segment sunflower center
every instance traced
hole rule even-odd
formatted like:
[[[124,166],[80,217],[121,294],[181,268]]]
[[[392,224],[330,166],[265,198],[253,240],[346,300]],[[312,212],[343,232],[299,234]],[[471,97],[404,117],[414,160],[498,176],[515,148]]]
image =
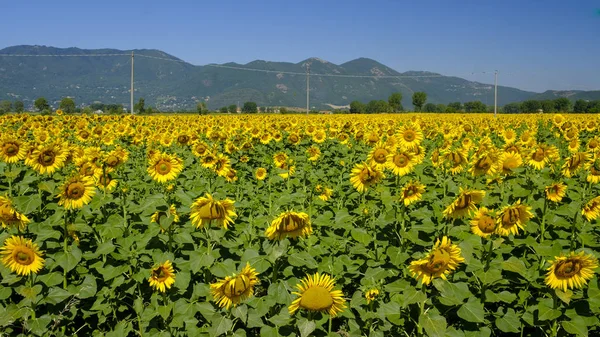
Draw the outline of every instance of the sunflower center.
[[[408,142],[412,142],[416,137],[415,132],[411,130],[408,130],[404,132],[403,136],[404,140]]]
[[[491,166],[491,160],[487,157],[480,159],[477,165],[477,167],[483,170],[488,170]]]
[[[203,219],[208,219],[212,220],[216,219],[220,219],[224,218],[225,214],[225,209],[220,204],[214,203],[210,203],[210,202],[200,207],[198,211],[199,217]]]
[[[34,259],[34,252],[30,250],[25,250],[21,248],[21,250],[17,250],[13,255],[14,260],[19,264],[22,265],[29,265],[33,263]]]
[[[410,186],[405,190],[404,195],[405,197],[409,197],[417,193],[416,188],[415,186]]]
[[[177,140],[180,144],[184,144],[188,142],[189,138],[187,135],[182,135],[178,136]]]
[[[116,166],[119,162],[119,160],[115,155],[111,155],[107,158],[106,163],[107,165],[111,167],[112,167]]]
[[[490,216],[484,215],[479,219],[477,224],[479,229],[484,233],[489,234],[494,232],[495,228],[495,224],[494,220]]]
[[[284,232],[291,232],[303,227],[305,225],[303,220],[299,217],[293,214],[289,214],[283,218],[279,227],[279,231],[280,230]]]
[[[372,172],[370,169],[366,168],[362,170],[360,174],[361,181],[364,183],[369,183],[373,180],[375,180],[376,176],[375,172]]]
[[[53,151],[49,150],[46,150],[39,155],[38,160],[41,165],[46,166],[51,166],[55,161],[56,155]]]
[[[376,149],[373,155],[374,160],[378,163],[381,164],[386,162],[386,158],[388,154],[388,151],[384,149]]]
[[[430,272],[432,274],[442,271],[444,271],[446,267],[449,263],[451,259],[450,254],[446,251],[441,249],[437,249],[432,255],[426,265],[426,267]]]
[[[463,209],[468,208],[471,202],[471,196],[467,194],[468,195],[461,195],[456,205],[456,208],[459,209]]]
[[[155,167],[156,170],[159,174],[164,175],[168,174],[171,170],[172,167],[170,163],[163,160],[162,160],[156,164]]]
[[[569,259],[568,260],[562,261],[556,266],[555,271],[555,275],[560,278],[570,278],[577,274],[581,269],[581,265],[579,261],[576,261]]]
[[[78,199],[82,197],[85,191],[85,185],[80,182],[76,182],[68,185],[67,189],[66,194],[69,199]]]
[[[592,139],[589,143],[588,147],[591,149],[593,149],[597,147],[598,147],[599,143],[598,142],[596,139]]]
[[[519,220],[519,211],[517,210],[511,209],[507,211],[502,215],[502,225],[505,227],[510,227],[517,223]]]
[[[17,154],[19,150],[19,148],[17,145],[10,143],[6,145],[5,146],[4,152],[9,156],[13,156]]]
[[[543,161],[545,156],[544,155],[544,151],[541,149],[537,149],[534,155],[533,156],[533,160],[539,162]]]
[[[164,267],[161,266],[154,270],[153,269],[152,276],[159,282],[163,282],[169,277],[169,273],[168,272]]]
[[[394,164],[398,167],[402,168],[407,166],[409,162],[409,158],[404,154],[398,154],[394,156]]]
[[[330,293],[326,288],[319,286],[312,286],[307,289],[301,296],[300,306],[309,310],[317,311],[321,311],[330,308],[333,304],[333,300]]]
[[[80,135],[81,138],[86,139],[89,137],[89,133],[86,131],[81,131],[79,135]]]

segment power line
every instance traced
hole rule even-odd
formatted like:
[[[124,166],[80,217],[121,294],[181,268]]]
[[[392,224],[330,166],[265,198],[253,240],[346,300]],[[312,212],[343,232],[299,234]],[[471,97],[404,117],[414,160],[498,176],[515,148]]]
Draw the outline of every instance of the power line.
[[[92,57],[113,56],[129,56],[129,54],[122,54],[66,54],[62,55],[44,54],[31,55],[29,54],[0,54],[0,57]]]

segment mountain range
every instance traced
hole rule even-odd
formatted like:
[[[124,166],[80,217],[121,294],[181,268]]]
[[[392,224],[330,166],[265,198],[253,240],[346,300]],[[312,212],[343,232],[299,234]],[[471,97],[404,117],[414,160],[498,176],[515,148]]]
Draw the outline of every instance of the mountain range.
[[[310,64],[310,106],[315,109],[329,109],[347,105],[354,100],[365,102],[387,98],[391,93],[400,91],[403,95],[403,106],[412,108],[411,97],[413,92],[424,91],[428,96],[427,102],[445,104],[457,101],[464,102],[478,100],[489,105],[493,105],[494,85],[423,71],[399,72],[372,59],[360,58],[338,65],[313,57],[297,63],[256,60],[246,64],[231,63],[196,66],[159,50],[149,49],[138,49],[134,50],[59,48],[44,46],[21,45],[0,49],[0,100],[21,100],[29,107],[37,97],[43,96],[56,106],[62,97],[72,97],[79,106],[95,102],[124,104],[128,108],[131,64],[131,52],[135,54],[134,65],[135,101],[143,97],[147,104],[163,110],[193,109],[198,102],[205,101],[210,109],[233,104],[241,105],[246,101],[254,101],[260,106],[306,107],[306,67]],[[567,97],[572,100],[581,99],[600,99],[600,91],[549,91],[538,93],[498,85],[498,105],[531,99],[553,99],[559,97]],[[324,74],[335,76],[318,76]]]

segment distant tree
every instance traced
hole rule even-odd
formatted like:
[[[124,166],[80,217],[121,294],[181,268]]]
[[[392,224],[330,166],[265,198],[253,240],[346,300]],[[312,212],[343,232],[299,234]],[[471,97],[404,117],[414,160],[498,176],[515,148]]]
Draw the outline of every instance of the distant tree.
[[[444,112],[447,113],[456,113],[457,111],[454,107],[450,106],[447,106]]]
[[[242,110],[243,113],[254,113],[258,112],[257,104],[254,102],[249,101],[244,103]]]
[[[263,113],[267,111],[267,108],[265,107],[261,107],[260,106],[259,111]]]
[[[23,112],[24,110],[24,103],[21,101],[15,101],[14,104],[14,111],[18,113]]]
[[[0,113],[2,114],[6,113],[11,112],[12,108],[12,102],[7,100],[2,100],[4,101],[0,101]]]
[[[364,113],[366,108],[365,104],[361,103],[363,102],[358,101],[354,100],[356,101],[352,101],[350,104],[349,112],[353,114],[355,114]]]
[[[289,113],[288,109],[285,107],[280,107],[279,109],[279,113],[281,114],[285,114]]]
[[[145,112],[145,100],[144,98],[140,98],[137,104],[134,105],[134,112],[143,113]]]
[[[589,113],[600,113],[600,100],[589,101],[588,103],[586,112]]]
[[[578,99],[580,100],[576,100],[574,105],[573,107],[573,111],[576,113],[586,113],[588,108],[588,102],[584,101],[586,100]]]
[[[453,102],[448,104],[448,107],[454,109],[456,113],[462,111],[463,107],[463,106],[461,102]]]
[[[34,103],[34,107],[37,108],[35,109],[41,112],[45,110],[48,110],[50,107],[47,101],[44,97],[40,97],[36,99]]]
[[[228,108],[225,106],[224,106],[220,108],[219,111],[221,113],[226,113],[228,112]]]
[[[412,103],[415,108],[416,111],[421,111],[421,110],[426,102],[427,98],[427,94],[424,92],[414,92],[412,96]]]
[[[69,97],[66,97],[62,99],[59,105],[59,109],[60,109],[64,112],[70,114],[75,112],[76,107],[75,103],[73,99]]]
[[[391,112],[399,112],[403,110],[402,101],[402,93],[398,92],[391,94],[388,99],[388,102],[391,109]]]
[[[96,102],[89,105],[89,106],[91,110],[95,111],[99,110],[104,111],[106,108],[105,104],[98,102]]]
[[[237,105],[233,104],[228,106],[228,112],[231,113],[236,113],[237,111]]]
[[[486,105],[480,101],[470,101],[472,102],[468,102],[464,103],[464,108],[465,112],[469,113],[482,112],[486,112],[487,110],[487,105]]]
[[[544,100],[540,102],[541,108],[542,109],[544,113],[549,113],[558,111],[556,109],[556,107],[555,102],[552,100]]]
[[[542,109],[542,105],[541,105],[540,101],[534,100],[526,100],[521,103],[521,112],[528,113],[534,113],[538,112],[539,109]]]
[[[436,112],[440,112],[441,113],[446,111],[447,106],[444,104],[437,104],[436,107]]]
[[[520,104],[518,103],[508,103],[510,104],[506,104],[503,108],[503,112],[511,114],[518,113],[520,112]]]
[[[123,106],[119,104],[108,104],[104,106],[104,110],[102,111],[109,113],[114,114],[123,112]]]
[[[437,106],[435,104],[431,103],[428,103],[424,105],[423,110],[425,112],[434,113],[432,112],[437,112]]]
[[[372,114],[373,113],[385,113],[390,112],[390,107],[388,102],[383,100],[371,100],[367,105],[365,109],[366,113]]]
[[[207,110],[206,103],[203,101],[199,102],[198,102],[196,106],[196,110],[198,114],[207,114],[208,112],[208,108]]]
[[[566,97],[562,97],[554,100],[554,104],[556,111],[561,112],[568,112],[570,111],[572,106],[572,102],[567,98]]]
[[[88,115],[92,113],[94,112],[92,111],[96,111],[91,108],[91,104],[90,106],[87,106],[82,109],[82,114]]]

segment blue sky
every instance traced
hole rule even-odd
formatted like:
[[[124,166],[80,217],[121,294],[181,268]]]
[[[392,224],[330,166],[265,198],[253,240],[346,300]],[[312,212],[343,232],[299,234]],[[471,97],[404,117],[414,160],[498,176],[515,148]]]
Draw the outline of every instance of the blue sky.
[[[318,57],[338,64],[360,57],[370,57],[399,71],[426,70],[489,83],[493,82],[493,69],[499,69],[499,84],[535,91],[554,89],[600,90],[600,0],[546,1],[531,0],[509,1],[403,1],[399,0],[293,1],[284,0],[248,1],[212,0],[198,1],[36,1],[2,0],[3,17],[0,21],[0,48],[22,44],[34,44],[63,47],[133,49],[138,48],[159,49],[194,64],[235,62],[246,63],[256,59],[297,62],[310,57]]]

